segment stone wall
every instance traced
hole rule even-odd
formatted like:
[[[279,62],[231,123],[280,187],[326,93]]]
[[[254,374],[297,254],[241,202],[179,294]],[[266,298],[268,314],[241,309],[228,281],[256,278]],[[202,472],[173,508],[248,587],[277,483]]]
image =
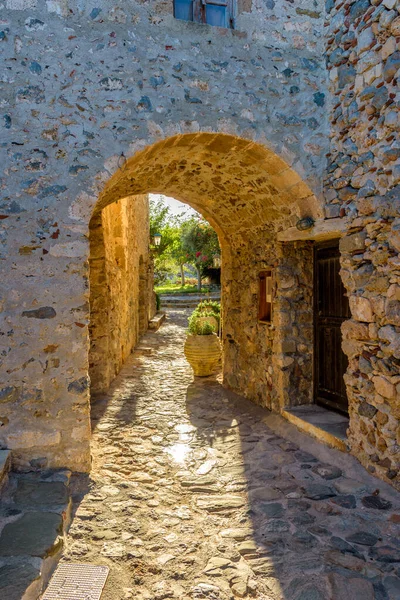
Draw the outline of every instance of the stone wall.
[[[224,259],[226,334],[225,375],[239,391],[268,406],[285,407],[295,389],[300,402],[309,402],[311,367],[310,318],[311,276],[307,261],[311,251],[307,243],[277,245],[276,234],[294,225],[300,216],[347,218],[349,234],[342,240],[342,270],[354,319],[344,326],[345,348],[351,360],[347,377],[351,408],[350,443],[353,451],[372,471],[393,481],[398,470],[398,341],[399,325],[398,222],[399,148],[396,128],[398,51],[398,3],[394,0],[329,4],[327,26],[322,1],[304,0],[299,3],[252,0],[240,0],[236,31],[173,20],[171,1],[132,1],[121,7],[108,0],[84,3],[67,0],[8,0],[1,8],[2,20],[1,47],[6,87],[2,105],[4,141],[2,152],[0,261],[4,284],[1,301],[1,415],[0,444],[13,450],[15,467],[31,469],[32,465],[65,466],[77,470],[89,469],[89,224],[91,220],[92,259],[104,264],[119,253],[116,243],[102,254],[105,232],[98,219],[101,211],[121,198],[155,192],[174,196],[200,210],[220,234]],[[275,264],[278,293],[273,328],[268,329],[254,320],[255,288],[259,269]],[[100,268],[91,289],[104,290],[105,306],[92,304],[92,311],[104,316],[113,302]],[[112,360],[104,362],[104,388],[121,360],[117,342],[121,333],[110,343]],[[329,129],[331,134],[328,172],[323,192]],[[253,356],[248,378],[239,372],[248,367],[249,352]],[[94,339],[97,353],[102,332],[99,325]],[[145,281],[146,265],[139,265],[139,280]],[[327,86],[325,41],[327,46],[330,93]],[[142,331],[146,319],[142,309],[138,327]],[[124,316],[120,313],[116,325],[121,332]]]
[[[313,316],[313,241],[299,241],[294,243],[279,244],[278,249],[276,276],[276,289],[274,325],[276,329],[273,348],[274,356],[274,363],[273,368],[275,388],[277,392],[277,397],[271,408],[279,411],[288,407],[313,403],[313,365],[314,353],[313,344],[314,338],[313,329],[314,325]]]
[[[232,389],[241,393],[261,405],[270,408],[276,387],[272,382],[272,348],[274,333],[272,324],[263,323],[258,320],[259,273],[263,270],[276,268],[276,250],[269,240],[275,236],[274,227],[268,226],[259,231],[253,230],[251,244],[237,240],[231,247],[231,269],[226,273],[224,263],[222,271],[223,282],[222,291],[223,305],[224,383]]]
[[[341,243],[343,280],[348,290],[352,319],[343,325],[344,349],[350,361],[346,378],[350,407],[349,441],[352,451],[370,471],[399,486],[400,448],[400,238],[399,233],[400,183],[399,102],[398,81],[400,65],[400,5],[398,0],[359,0],[336,5],[328,0],[327,54],[332,98],[331,143],[325,196],[330,203],[328,211],[331,216],[346,214],[348,219],[348,233]]]
[[[276,240],[276,227],[269,226],[252,232],[253,238],[250,246],[240,243],[231,243],[232,269],[228,277],[224,274],[222,295],[227,306],[224,316],[224,347],[225,357],[224,380],[228,386],[261,405],[279,412],[285,407],[312,403],[313,349],[313,246],[311,242],[296,242],[288,244],[279,244]],[[258,320],[259,272],[272,268],[274,284],[272,323],[264,323]]]
[[[91,347],[89,359],[89,372],[91,383],[91,393],[105,392],[138,341],[140,335],[147,330],[148,320],[152,315],[152,278],[150,273],[148,200],[147,196],[136,196],[122,199],[109,205],[93,217],[91,224],[90,289],[90,333]]]

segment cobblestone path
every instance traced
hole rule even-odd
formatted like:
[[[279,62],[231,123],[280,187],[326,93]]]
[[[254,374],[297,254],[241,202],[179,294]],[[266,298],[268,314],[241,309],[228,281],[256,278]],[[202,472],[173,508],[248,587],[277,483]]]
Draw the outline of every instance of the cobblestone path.
[[[263,421],[268,412],[226,391],[215,378],[194,379],[182,353],[187,313],[178,310],[169,313],[169,320],[157,333],[147,334],[114,383],[108,396],[97,400],[93,410],[93,467],[87,492],[83,496],[81,483],[75,483],[75,500],[82,495],[69,534],[63,560],[78,562],[86,561],[110,566],[110,574],[102,600],[160,600],[172,598],[183,600],[253,598],[260,600],[392,600],[400,598],[400,556],[398,495],[389,491],[378,480],[366,475],[363,482],[348,478],[335,464],[322,464],[317,457],[277,434]]]

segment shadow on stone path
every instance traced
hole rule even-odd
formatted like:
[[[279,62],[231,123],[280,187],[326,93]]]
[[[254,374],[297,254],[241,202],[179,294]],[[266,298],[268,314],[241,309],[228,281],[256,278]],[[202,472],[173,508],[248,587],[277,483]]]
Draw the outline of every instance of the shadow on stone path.
[[[68,537],[63,560],[78,562],[86,561],[110,566],[110,574],[102,600],[161,600],[171,598],[183,600],[226,600],[241,597],[263,600],[392,600],[400,598],[399,495],[391,492],[373,495],[382,482],[366,475],[361,482],[351,479],[334,464],[321,464],[316,453],[311,454],[289,440],[293,427],[287,423],[287,436],[278,435],[264,422],[269,413],[223,388],[217,378],[194,378],[183,355],[187,310],[169,311],[167,323],[156,333],[146,335],[113,384],[108,395],[97,399],[93,406],[93,467],[89,492],[75,488],[75,498],[80,501]]]

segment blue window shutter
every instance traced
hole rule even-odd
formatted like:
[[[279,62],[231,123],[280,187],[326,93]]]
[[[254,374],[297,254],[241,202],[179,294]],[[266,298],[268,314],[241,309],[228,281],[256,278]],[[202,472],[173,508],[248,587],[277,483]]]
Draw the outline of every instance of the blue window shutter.
[[[174,0],[174,17],[178,19],[189,21],[193,21],[193,0]]]
[[[221,3],[215,4],[212,2],[206,2],[206,22],[211,25],[216,26],[227,28],[228,24],[227,6]]]

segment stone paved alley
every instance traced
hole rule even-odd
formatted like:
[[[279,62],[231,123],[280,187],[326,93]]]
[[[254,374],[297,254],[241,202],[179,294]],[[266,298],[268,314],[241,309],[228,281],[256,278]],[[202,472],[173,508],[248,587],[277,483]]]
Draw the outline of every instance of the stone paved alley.
[[[62,560],[109,565],[110,574],[102,600],[161,600],[169,598],[223,600],[246,597],[261,600],[394,600],[400,598],[400,517],[398,495],[387,485],[367,474],[352,458],[322,446],[276,416],[223,389],[217,378],[194,379],[182,353],[188,310],[170,310],[167,322],[157,333],[148,333],[114,382],[108,395],[98,399],[93,408],[93,467],[85,496],[82,481],[75,482],[76,511]],[[271,427],[275,422],[281,434]]]

